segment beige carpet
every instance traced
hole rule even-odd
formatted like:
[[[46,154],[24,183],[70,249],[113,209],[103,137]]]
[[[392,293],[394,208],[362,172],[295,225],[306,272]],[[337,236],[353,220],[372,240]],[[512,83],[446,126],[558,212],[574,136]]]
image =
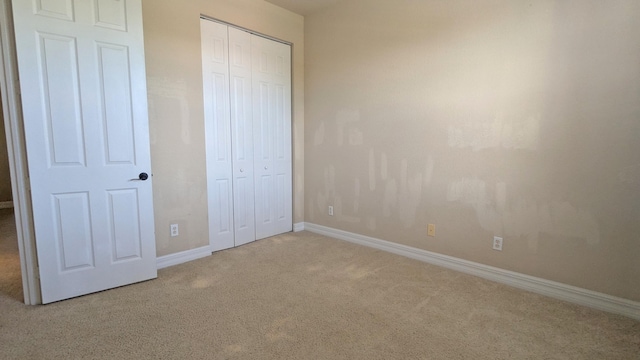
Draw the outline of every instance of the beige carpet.
[[[0,209],[0,298],[6,297],[23,302],[23,294],[20,264],[18,250],[18,245],[16,237],[15,220],[13,213],[13,209]],[[0,320],[0,327],[3,325]]]
[[[274,237],[188,263],[159,271],[158,279],[49,305],[29,307],[0,290],[0,359],[640,359],[640,322],[614,315],[562,302],[401,257],[309,233],[303,232]]]

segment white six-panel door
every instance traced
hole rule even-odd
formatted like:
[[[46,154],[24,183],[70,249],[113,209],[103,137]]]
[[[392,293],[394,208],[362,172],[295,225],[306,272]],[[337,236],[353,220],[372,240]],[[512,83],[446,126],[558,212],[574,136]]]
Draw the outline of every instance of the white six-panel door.
[[[228,248],[234,247],[233,174],[231,148],[231,134],[229,88],[229,73],[228,30],[227,26],[214,22],[201,20],[202,61],[203,65],[203,87],[206,153],[206,165],[210,240],[212,252]]]
[[[256,182],[255,193],[256,215],[256,238],[261,239],[292,230],[292,184],[291,141],[291,60],[290,46],[257,36],[252,36],[253,94],[254,134],[255,159],[254,163]]]
[[[254,174],[253,119],[251,103],[252,84],[251,49],[252,35],[246,32],[229,26],[230,89],[232,140],[234,211],[235,247],[255,240]]]
[[[209,204],[210,242],[213,251],[240,245],[262,238],[292,230],[291,157],[291,123],[290,46],[260,37],[239,29],[201,18],[205,126]]]
[[[115,287],[156,277],[156,261],[148,131],[146,82],[144,58],[141,0],[13,0],[16,40],[37,251],[43,303],[50,302]],[[147,181],[140,180],[142,173],[149,173]]]

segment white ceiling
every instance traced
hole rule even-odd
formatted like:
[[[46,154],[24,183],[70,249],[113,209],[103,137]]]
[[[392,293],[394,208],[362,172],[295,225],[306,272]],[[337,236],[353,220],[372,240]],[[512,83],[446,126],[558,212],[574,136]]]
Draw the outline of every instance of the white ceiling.
[[[306,16],[311,14],[326,7],[336,3],[343,0],[264,0],[266,1],[293,12],[301,15]]]

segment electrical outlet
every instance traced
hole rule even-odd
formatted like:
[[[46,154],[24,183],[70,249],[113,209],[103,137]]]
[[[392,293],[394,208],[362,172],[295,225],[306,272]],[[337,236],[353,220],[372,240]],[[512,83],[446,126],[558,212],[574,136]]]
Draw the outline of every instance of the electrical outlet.
[[[175,237],[179,235],[179,229],[178,224],[171,224],[170,227],[170,233],[171,237]]]
[[[428,224],[427,235],[433,237],[435,237],[435,224]]]
[[[493,249],[498,251],[502,251],[503,242],[503,238],[502,237],[494,236],[493,243]]]
[[[328,206],[328,214],[329,216],[333,216],[334,214],[334,210],[333,206]]]

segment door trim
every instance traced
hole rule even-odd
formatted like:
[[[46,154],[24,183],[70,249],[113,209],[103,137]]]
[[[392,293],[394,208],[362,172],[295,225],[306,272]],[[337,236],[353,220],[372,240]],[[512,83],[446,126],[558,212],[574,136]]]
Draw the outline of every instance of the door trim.
[[[36,252],[29,184],[29,180],[26,159],[26,152],[24,131],[21,108],[21,99],[18,81],[15,42],[15,37],[13,31],[13,20],[10,0],[0,0],[0,94],[2,98],[3,112],[7,143],[14,209],[21,268],[24,298],[25,305],[35,305],[41,303],[40,285],[38,277]]]

